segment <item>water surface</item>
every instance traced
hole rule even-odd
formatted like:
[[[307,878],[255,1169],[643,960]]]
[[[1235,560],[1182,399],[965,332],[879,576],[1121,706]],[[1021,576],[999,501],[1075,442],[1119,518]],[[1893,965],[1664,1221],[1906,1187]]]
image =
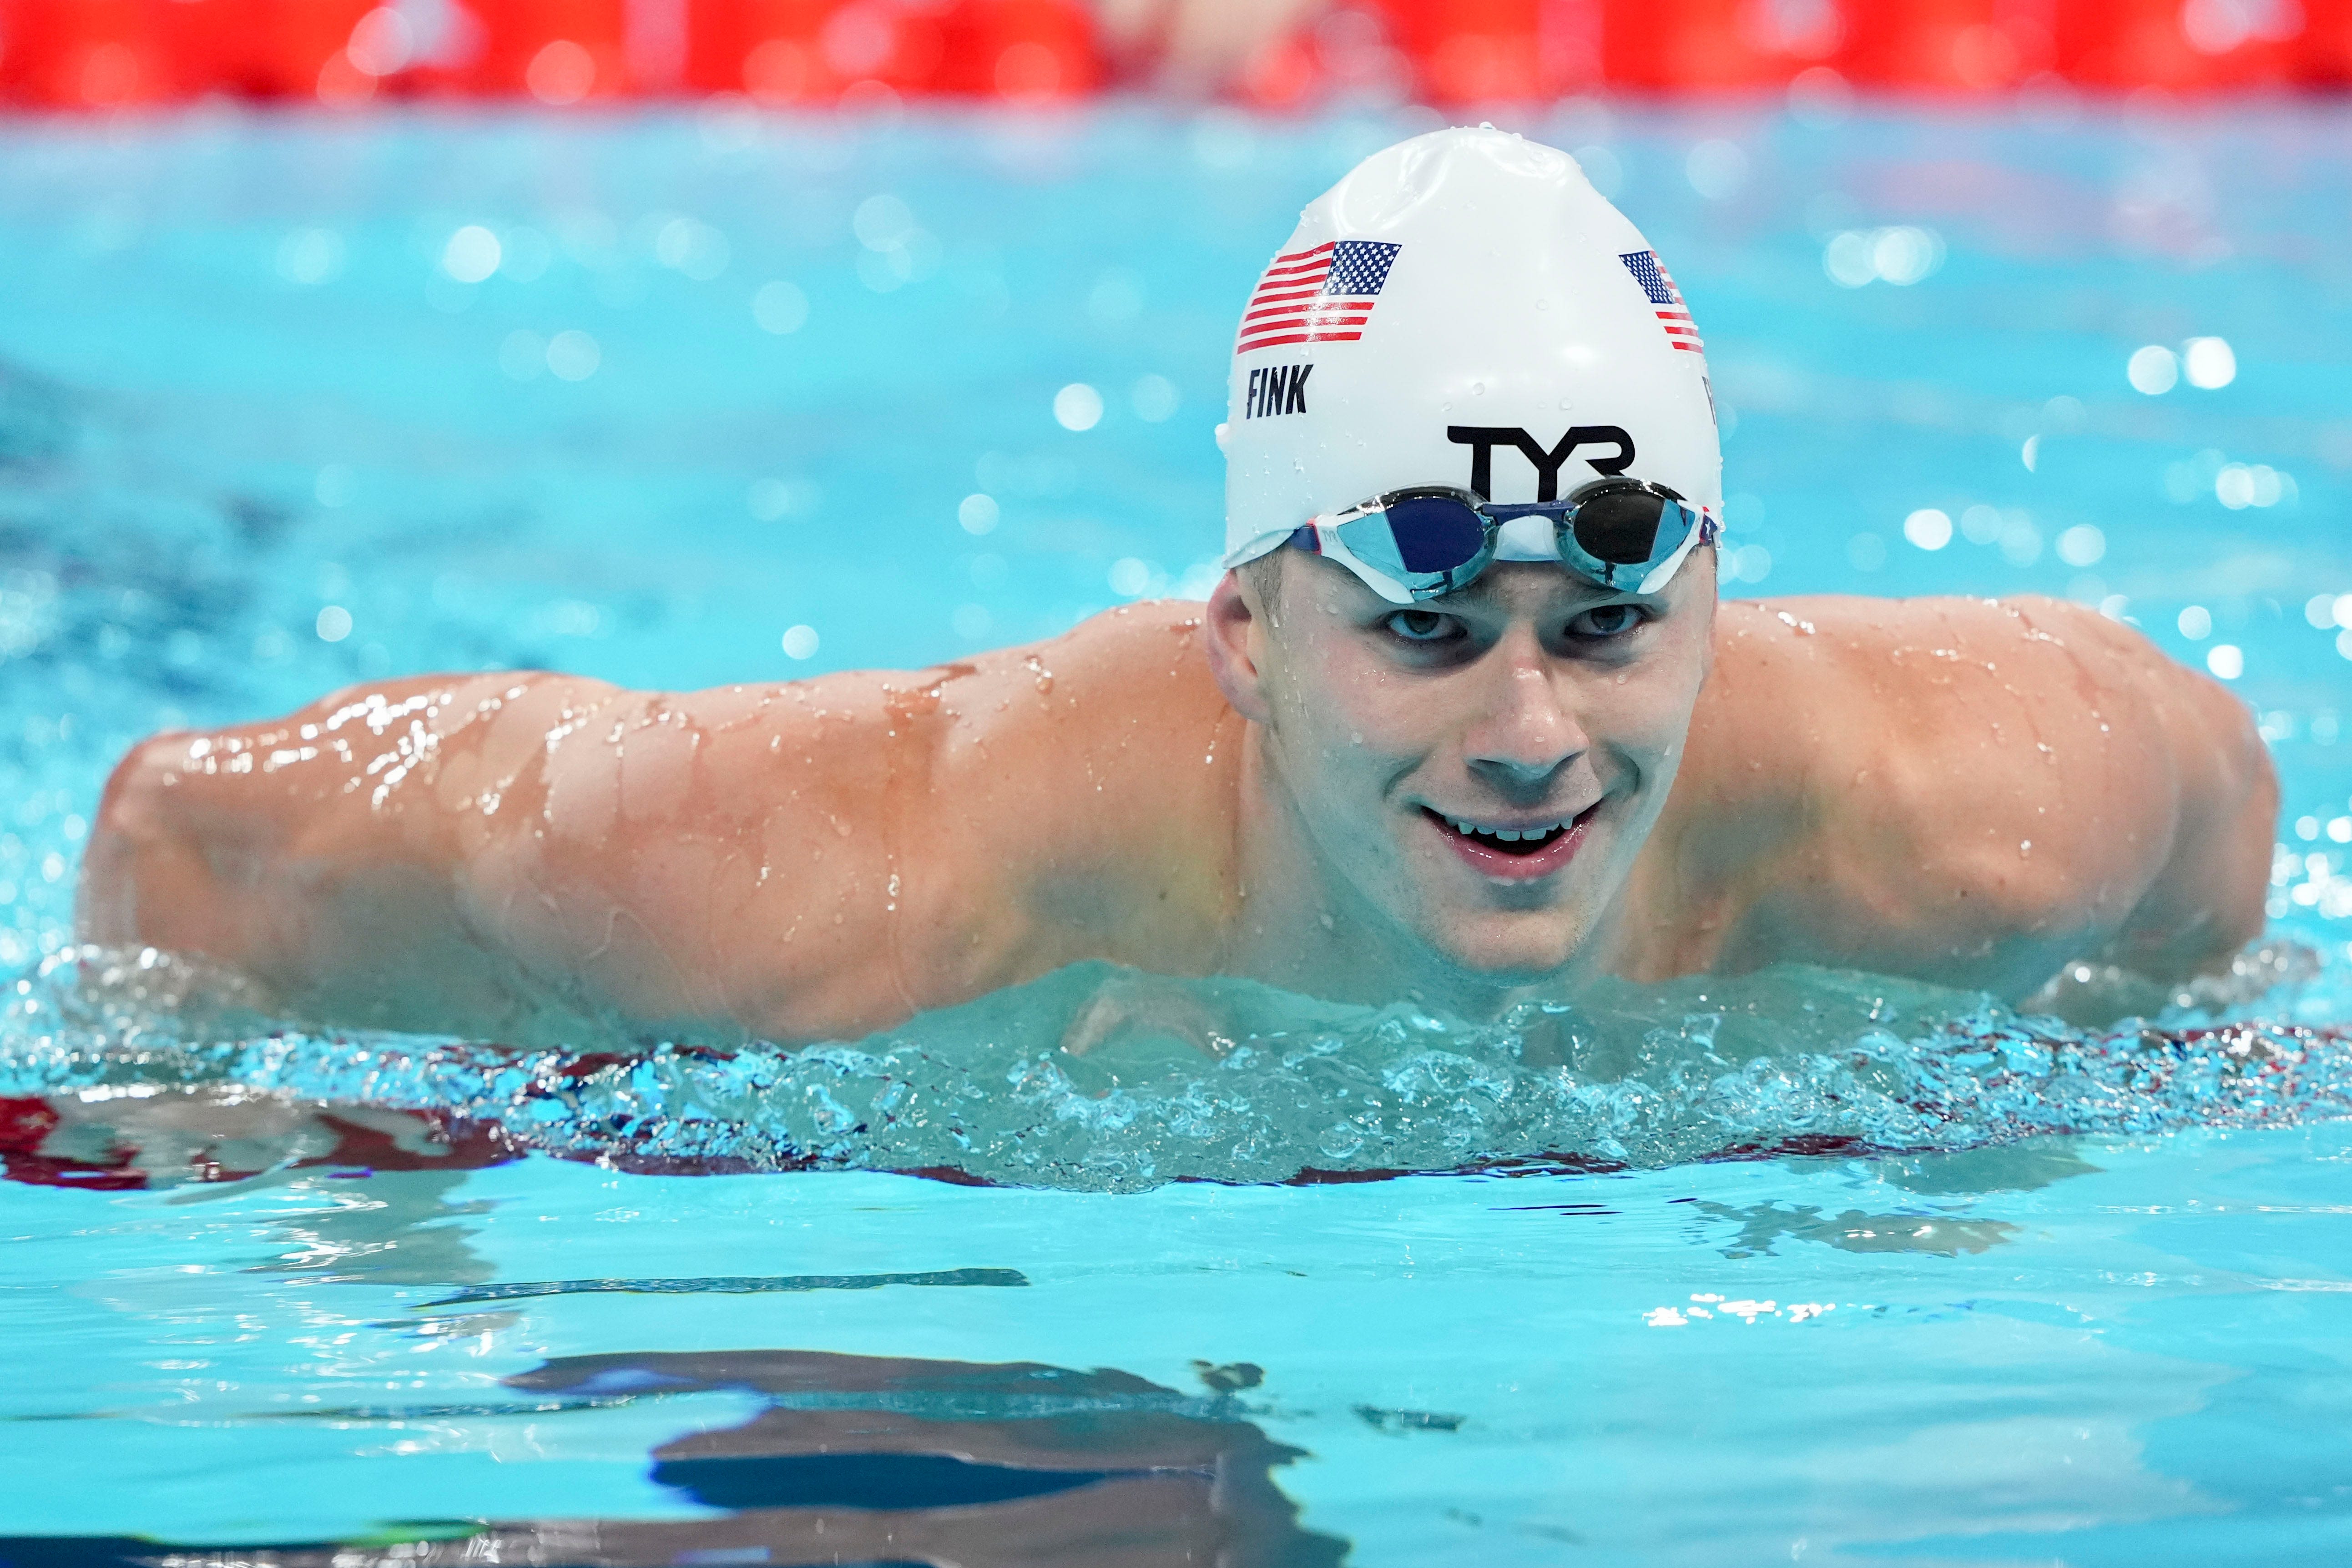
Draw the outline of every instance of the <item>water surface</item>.
[[[174,963],[71,950],[71,884],[106,767],[141,733],[281,711],[336,684],[420,670],[539,666],[669,688],[935,660],[1053,631],[1125,597],[1202,591],[1219,533],[1218,404],[1231,315],[1298,206],[1410,116],[1273,123],[1111,107],[1056,119],[758,120],[721,110],[551,119],[443,110],[359,120],[230,115],[0,124],[0,1152],[9,1340],[0,1557],[95,1564],[211,1550],[290,1565],[520,1556],[570,1563],[1067,1562],[2326,1562],[2352,1547],[2346,1210],[2352,669],[2332,596],[2350,593],[2352,164],[2341,111],[2301,106],[2137,116],[2042,105],[1801,122],[1770,107],[1549,111],[1522,128],[1577,150],[1670,258],[1704,328],[1726,417],[1731,592],[2052,593],[2102,605],[2233,684],[2261,714],[2287,784],[2269,963],[2216,991],[2134,999],[2135,1023],[2079,1028],[1921,986],[1801,969],[1622,995],[1483,1028],[1223,988],[1247,1026],[1222,1060],[1146,1037],[1074,1060],[1054,1049],[1093,971],[811,1053],[552,1049],[286,1029]],[[2135,391],[2131,355],[2216,336],[2231,345],[2227,385]],[[1081,382],[1103,395],[1095,428],[1059,426],[1055,395]],[[1933,552],[1906,537],[1927,508],[1954,527]]]

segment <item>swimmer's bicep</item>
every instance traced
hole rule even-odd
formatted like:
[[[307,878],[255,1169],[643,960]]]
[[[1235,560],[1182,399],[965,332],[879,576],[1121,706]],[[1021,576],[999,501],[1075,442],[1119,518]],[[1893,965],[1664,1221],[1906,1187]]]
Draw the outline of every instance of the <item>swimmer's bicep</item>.
[[[577,984],[584,1003],[635,1017],[723,1017],[780,1041],[835,1037],[865,1021],[887,1022],[898,989],[890,973],[893,907],[900,903],[889,811],[892,763],[887,730],[836,716],[820,730],[792,716],[757,728],[690,725],[691,734],[625,725],[622,742],[609,743],[609,725],[586,746],[560,745],[548,761],[537,817],[481,858],[482,893],[518,963],[541,974]]]

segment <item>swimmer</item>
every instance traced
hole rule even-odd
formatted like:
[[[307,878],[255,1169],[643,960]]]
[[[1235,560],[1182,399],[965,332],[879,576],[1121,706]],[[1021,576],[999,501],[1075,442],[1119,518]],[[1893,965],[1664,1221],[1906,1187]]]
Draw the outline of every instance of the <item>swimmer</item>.
[[[1794,962],[1909,976],[2025,999],[2076,959],[2173,982],[2221,967],[2262,929],[2277,794],[2267,756],[2242,704],[2122,625],[2047,598],[1717,602],[1718,447],[1704,347],[1664,265],[1565,155],[1495,131],[1449,130],[1378,153],[1308,208],[1247,304],[1230,367],[1226,566],[1208,604],[1141,604],[1095,617],[1057,639],[934,668],[659,695],[550,673],[415,678],[356,687],[278,721],[150,739],[117,768],[87,856],[78,919],[84,940],[202,954],[249,977],[290,1017],[534,1042],[617,1026],[642,1039],[847,1039],[1088,959],[1167,976],[1241,975],[1322,997],[1488,1018],[1526,999],[1570,999],[1601,975],[1647,982]]]

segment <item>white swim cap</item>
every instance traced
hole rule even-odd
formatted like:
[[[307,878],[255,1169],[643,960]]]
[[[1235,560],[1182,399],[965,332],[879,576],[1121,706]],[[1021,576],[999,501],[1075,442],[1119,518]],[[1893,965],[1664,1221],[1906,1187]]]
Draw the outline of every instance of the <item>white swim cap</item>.
[[[1227,456],[1227,567],[1268,552],[1311,519],[1407,486],[1444,485],[1473,489],[1497,503],[1560,499],[1593,478],[1622,473],[1674,489],[1710,518],[1720,518],[1720,456],[1703,346],[1676,287],[1636,228],[1596,192],[1570,155],[1485,126],[1425,133],[1370,156],[1307,209],[1245,307],[1232,361],[1228,422],[1218,434]],[[1506,524],[1502,559],[1555,559],[1548,525]]]

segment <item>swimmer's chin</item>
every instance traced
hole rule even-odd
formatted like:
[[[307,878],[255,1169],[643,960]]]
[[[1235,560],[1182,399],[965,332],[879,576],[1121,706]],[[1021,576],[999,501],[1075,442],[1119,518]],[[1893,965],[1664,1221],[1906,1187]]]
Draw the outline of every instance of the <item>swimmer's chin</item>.
[[[1556,989],[1582,969],[1586,944],[1580,938],[1559,943],[1494,942],[1462,947],[1445,955],[1464,987],[1490,994],[1496,1006],[1517,998],[1519,994]]]
[[[1498,994],[1554,985],[1591,966],[1597,932],[1592,917],[1574,900],[1559,906],[1538,910],[1438,911],[1423,936],[1433,956],[1466,991]]]
[[[1422,940],[1433,957],[1469,988],[1483,992],[1505,992],[1546,986],[1591,967],[1604,914],[1617,889],[1604,885],[1612,858],[1612,827],[1604,809],[1581,825],[1573,856],[1552,873],[1520,882],[1479,875],[1448,846],[1423,841],[1433,852],[1426,868],[1432,877],[1418,922]]]

